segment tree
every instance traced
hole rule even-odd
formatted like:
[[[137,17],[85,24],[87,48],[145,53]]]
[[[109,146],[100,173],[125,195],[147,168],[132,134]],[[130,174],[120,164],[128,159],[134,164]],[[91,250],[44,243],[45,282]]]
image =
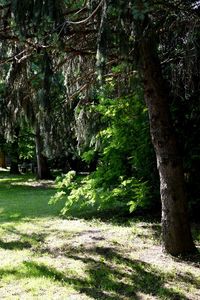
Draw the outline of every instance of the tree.
[[[5,148],[6,142],[3,136],[4,135],[0,135],[0,167],[2,168],[6,168],[6,163]]]
[[[155,151],[157,160],[157,166],[160,178],[160,192],[162,204],[162,232],[163,246],[166,251],[174,255],[192,252],[194,248],[188,220],[187,207],[187,199],[184,180],[184,176],[181,156],[178,149],[177,140],[171,118],[169,105],[170,101],[170,94],[162,74],[161,67],[157,52],[156,37],[153,31],[149,30],[147,34],[145,34],[139,44],[140,58],[142,65],[142,74],[144,82],[144,88],[145,98],[149,114],[150,128],[151,136]],[[139,33],[145,32],[146,27],[151,25],[145,19],[140,25]]]
[[[2,168],[6,168],[5,151],[4,153],[4,151],[0,149],[0,167]]]
[[[171,60],[175,63],[182,53],[186,53],[189,39],[185,30],[181,35],[177,25],[182,29],[188,23],[188,19],[192,22],[197,19],[199,23],[198,1],[192,1],[149,1],[145,0],[141,1],[106,0],[96,1],[78,1],[73,4],[69,1],[56,0],[56,5],[52,6],[52,1],[47,0],[40,3],[28,1],[12,1],[12,8],[14,19],[20,30],[20,34],[14,26],[14,40],[25,48],[11,58],[18,61],[26,60],[36,52],[46,51],[55,63],[55,53],[60,55],[63,60],[58,62],[57,67],[66,66],[64,73],[68,82],[67,89],[67,96],[68,100],[78,95],[81,100],[89,98],[88,93],[92,85],[96,90],[94,71],[96,66],[101,93],[105,78],[120,61],[132,63],[132,70],[139,74],[143,82],[145,98],[149,114],[151,136],[155,151],[160,179],[160,187],[162,206],[162,233],[164,250],[174,255],[193,251],[194,247],[189,226],[187,211],[187,199],[184,184],[184,175],[181,156],[171,114],[171,102],[174,94],[169,69],[163,67],[164,63],[162,59],[170,64]],[[162,49],[166,49],[166,44],[170,39],[172,28],[177,31],[177,35],[184,41],[181,45],[175,45],[176,50],[172,58],[169,51],[162,53]],[[78,57],[81,73],[87,76],[80,76],[75,65]],[[45,94],[49,94],[49,83],[47,75],[46,87]],[[38,29],[37,25],[41,20],[44,26]],[[97,63],[95,67],[94,56],[97,51]],[[73,20],[65,20],[66,15],[70,16]],[[63,52],[63,49],[70,54],[68,58]],[[6,39],[4,32],[1,39]],[[21,18],[23,13],[27,17]],[[10,40],[13,40],[13,36],[9,36]],[[52,13],[54,8],[57,13]],[[96,41],[95,47],[92,40]],[[89,59],[83,59],[86,55]],[[181,64],[180,69],[185,68]],[[83,70],[87,70],[88,75]],[[68,8],[69,12],[64,11]]]
[[[19,167],[19,135],[20,129],[18,125],[15,129],[15,134],[14,132],[13,140],[10,145],[10,152],[9,150],[10,158],[10,174],[20,174]]]
[[[1,7],[3,35],[0,38],[9,40],[5,54],[5,69],[9,67],[7,89],[9,92],[6,96],[6,104],[10,103],[10,114],[7,120],[7,125],[12,122],[12,130],[16,120],[16,111],[19,120],[25,115],[30,125],[34,128],[37,152],[38,172],[38,178],[45,177],[51,173],[47,169],[47,161],[46,157],[47,153],[51,155],[58,155],[60,146],[60,153],[63,152],[63,143],[66,152],[70,153],[73,149],[70,149],[72,143],[68,143],[73,131],[65,125],[69,119],[71,108],[65,104],[61,106],[61,102],[64,102],[66,95],[62,96],[65,88],[59,88],[61,80],[56,72],[57,67],[62,68],[66,62],[64,73],[68,68],[68,62],[62,54],[66,52],[65,45],[64,34],[67,27],[67,22],[65,25],[63,8],[64,2],[60,0],[53,2],[48,0],[43,2],[37,1],[33,3],[29,1],[12,1]],[[67,51],[75,53],[76,63],[79,59],[79,51],[70,46]],[[73,13],[79,10],[79,5],[71,3],[69,3],[69,8]],[[77,72],[76,67],[70,67],[70,75]],[[9,31],[10,36],[6,39],[3,33]],[[9,17],[14,21],[7,26],[9,22]],[[72,75],[68,81],[75,81]],[[70,65],[74,57],[68,60]],[[12,53],[9,60],[8,53]],[[66,151],[66,144],[70,148]],[[74,92],[74,82],[72,88]],[[69,83],[67,87],[70,91]]]
[[[170,108],[171,91],[168,89],[168,85],[163,76],[160,59],[158,55],[159,35],[159,19],[164,13],[164,18],[169,17],[169,13],[165,8],[165,4],[161,2],[157,5],[156,1],[151,3],[148,1],[129,1],[128,4],[123,1],[118,1],[113,5],[113,9],[118,11],[120,20],[122,25],[122,32],[132,34],[127,29],[127,24],[131,25],[131,30],[135,32],[133,37],[135,41],[135,52],[139,61],[138,68],[143,81],[145,98],[149,114],[150,128],[151,136],[156,155],[157,163],[160,179],[160,190],[162,206],[162,232],[163,248],[169,253],[174,255],[193,252],[195,248],[193,243],[189,225],[187,210],[187,199],[184,181],[184,176],[181,156],[178,148],[178,144],[171,117]],[[106,30],[111,19],[108,12],[112,9],[112,4],[105,0],[104,5],[102,10],[100,34],[101,36],[105,35]],[[102,50],[101,57],[105,56],[106,51],[102,44],[103,39],[99,39],[102,46],[98,48]],[[185,6],[181,7],[182,12],[188,7],[185,2]]]

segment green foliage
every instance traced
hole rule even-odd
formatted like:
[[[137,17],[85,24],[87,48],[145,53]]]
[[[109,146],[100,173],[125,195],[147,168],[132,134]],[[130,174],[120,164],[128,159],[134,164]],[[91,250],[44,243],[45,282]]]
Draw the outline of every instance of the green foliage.
[[[25,114],[30,125],[34,127],[36,122],[40,125],[44,146],[43,151],[53,160],[56,156],[68,170],[70,157],[78,158],[78,150],[82,149],[81,158],[88,164],[98,160],[97,170],[86,178],[80,178],[72,172],[58,182],[59,192],[54,200],[67,197],[71,199],[67,205],[71,207],[76,203],[77,207],[92,207],[96,209],[113,209],[122,208],[126,211],[148,206],[158,196],[159,190],[155,159],[150,141],[147,112],[143,102],[143,95],[136,69],[141,70],[141,66],[138,62],[136,23],[142,23],[147,15],[152,20],[152,28],[146,27],[144,35],[155,28],[158,35],[158,49],[164,77],[168,80],[172,98],[171,109],[175,127],[180,138],[184,161],[184,167],[190,198],[190,206],[199,212],[199,185],[198,181],[200,168],[199,143],[199,69],[199,33],[198,18],[190,1],[151,2],[146,0],[138,1],[104,1],[103,6],[96,12],[94,25],[92,18],[81,26],[69,25],[68,21],[85,20],[101,1],[45,0],[11,0],[11,7],[5,9],[1,8],[2,16],[2,27],[1,52],[3,67],[1,71],[0,92],[0,131],[3,135],[7,130],[12,137],[16,125],[21,127],[21,122]],[[18,139],[20,159],[28,159],[34,157],[33,133],[29,131],[27,135],[22,133]],[[89,74],[95,70],[95,53],[97,49],[97,64],[101,80],[105,85],[102,89],[104,96],[99,96],[94,81]],[[85,85],[88,90],[78,97],[75,91]],[[85,116],[86,122],[79,123],[81,114]],[[77,96],[68,103],[71,93]],[[17,42],[14,48],[8,38]],[[9,4],[10,1],[1,0],[1,4]],[[9,67],[13,56],[15,62]],[[81,139],[85,134],[85,145]],[[115,56],[118,61],[113,63]],[[88,119],[91,125],[87,127]],[[93,91],[96,96],[92,99]],[[91,53],[86,60],[87,53]],[[5,101],[8,94],[10,98]]]
[[[96,140],[99,148],[90,147],[82,154],[82,158],[88,163],[98,156],[98,165],[96,171],[85,177],[78,176],[73,170],[66,175],[57,179],[57,184],[58,192],[51,200],[52,203],[64,198],[66,199],[66,204],[62,211],[63,215],[69,212],[97,212],[102,213],[106,211],[113,211],[117,214],[126,214],[141,208],[145,209],[151,207],[152,199],[155,194],[152,187],[153,183],[152,177],[154,165],[153,152],[150,143],[147,112],[144,105],[142,92],[139,87],[135,93],[127,97],[113,98],[101,97],[98,104],[92,108],[100,115],[100,121],[101,125],[96,135]],[[107,92],[110,93],[114,84],[111,80],[108,84]]]
[[[151,169],[152,162],[149,158],[152,150],[150,144],[147,110],[143,102],[143,96],[141,90],[138,90],[134,95],[117,99],[108,99],[102,98],[98,107],[97,108],[102,116],[102,121],[106,125],[98,132],[98,138],[100,139],[102,150],[102,157],[101,161],[106,164],[103,172],[109,173],[105,177],[110,178],[109,172],[112,171],[118,176],[124,175],[129,176],[133,175],[137,177],[147,178],[148,169]]]
[[[57,24],[63,20],[63,14],[62,16],[64,5],[64,0],[55,0],[57,1],[48,0],[42,1],[38,0],[34,1],[26,0],[22,1],[16,0],[12,0],[11,3],[12,10],[16,24],[16,25],[20,27],[20,30],[23,35],[27,33],[27,31],[37,31],[38,35],[43,32],[47,31],[54,26],[54,22],[56,26]]]
[[[21,128],[21,132],[19,138],[19,158],[22,159],[33,159],[35,156],[35,144],[33,130],[26,125],[24,124],[25,125]]]
[[[70,171],[63,177],[57,178],[57,184],[58,192],[52,197],[49,204],[53,204],[62,199],[66,199],[65,207],[62,210],[62,214],[74,213],[76,214],[83,213],[100,213],[112,211],[119,215],[127,214],[129,210],[131,212],[138,208],[146,208],[149,204],[149,188],[147,182],[140,182],[134,178],[126,180],[120,179],[117,185],[109,187],[99,185],[99,179],[95,172],[87,176],[82,178],[76,175],[74,171]]]
[[[142,1],[139,2],[139,4],[136,0],[136,4],[133,5],[132,9],[132,13],[134,17],[135,20],[144,20],[145,16],[151,9],[151,5],[149,5],[148,1],[144,0]]]

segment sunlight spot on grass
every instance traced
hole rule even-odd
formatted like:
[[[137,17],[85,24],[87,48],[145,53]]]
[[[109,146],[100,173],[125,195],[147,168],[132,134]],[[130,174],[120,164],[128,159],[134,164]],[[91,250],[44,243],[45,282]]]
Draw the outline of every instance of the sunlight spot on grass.
[[[4,208],[0,208],[0,214],[3,214],[5,209]]]
[[[56,299],[61,300],[92,300],[96,299],[117,300],[132,300],[136,299],[147,300],[160,300],[183,299],[197,300],[199,296],[199,263],[194,261],[190,263],[176,259],[162,253],[160,243],[160,224],[154,222],[135,220],[120,224],[116,221],[105,222],[95,219],[90,220],[78,219],[63,219],[59,217],[59,211],[63,204],[56,206],[49,206],[48,201],[52,194],[52,187],[42,185],[33,187],[36,179],[26,176],[11,177],[6,171],[5,178],[8,182],[0,182],[0,255],[1,259],[0,274],[0,299],[25,300],[34,299],[41,300],[45,299],[52,300]],[[199,227],[197,226],[194,232],[197,240],[199,235]],[[15,182],[19,185],[9,185]]]

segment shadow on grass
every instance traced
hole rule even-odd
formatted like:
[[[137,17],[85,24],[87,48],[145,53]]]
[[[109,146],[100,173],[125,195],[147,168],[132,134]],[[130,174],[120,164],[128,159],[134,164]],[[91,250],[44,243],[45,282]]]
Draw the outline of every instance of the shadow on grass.
[[[33,174],[16,174],[18,175],[11,174],[7,171],[0,171],[0,183],[3,184],[10,184],[16,182],[24,182],[30,179],[33,179],[34,178]]]
[[[37,250],[40,248],[41,244],[43,244],[47,235],[47,233],[32,233],[30,234],[22,233],[13,227],[11,227],[4,229],[6,232],[7,233],[16,236],[16,239],[8,242],[1,239],[0,240],[0,248],[7,250],[21,250],[25,249],[32,248],[32,250]]]
[[[90,249],[85,249],[81,248],[75,253],[75,249],[68,249],[67,256],[74,259],[84,262],[86,270],[86,277],[80,277],[77,273],[67,272],[61,272],[49,266],[32,261],[24,262],[22,267],[17,269],[0,269],[0,276],[13,275],[18,279],[26,277],[41,277],[56,281],[64,285],[70,285],[77,291],[95,299],[116,300],[126,299],[135,300],[142,298],[138,295],[142,293],[146,295],[157,296],[161,299],[181,299],[185,300],[187,299],[184,295],[165,286],[166,279],[166,275],[159,270],[147,263],[137,260],[133,260],[123,256],[123,255],[112,248],[96,247]],[[188,283],[188,278],[182,277],[181,280]],[[191,279],[193,285],[195,280]]]
[[[7,250],[21,250],[25,249],[30,248],[32,247],[30,243],[26,241],[17,241],[5,242],[1,240],[0,241],[0,248]]]
[[[13,175],[15,174],[10,174],[9,172],[5,171],[0,171],[0,185],[3,187],[12,187],[10,186],[16,187],[39,188],[37,187],[46,188],[50,188],[54,189],[53,184],[53,180],[37,180],[35,175],[33,173],[19,174]]]
[[[178,262],[183,262],[188,265],[190,265],[194,267],[200,268],[200,247],[198,246],[196,246],[196,251],[192,254],[187,254],[182,256],[176,257],[173,258]],[[200,281],[199,284],[200,286]]]

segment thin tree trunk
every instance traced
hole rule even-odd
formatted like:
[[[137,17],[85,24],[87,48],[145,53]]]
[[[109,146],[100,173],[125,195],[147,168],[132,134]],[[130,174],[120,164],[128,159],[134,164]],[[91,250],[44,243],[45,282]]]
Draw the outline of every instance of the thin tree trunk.
[[[15,130],[15,135],[14,140],[11,145],[10,155],[11,159],[10,166],[10,174],[20,174],[18,163],[19,163],[19,148],[18,139],[20,130],[19,127],[16,127]]]
[[[43,150],[43,143],[40,132],[39,126],[36,126],[35,138],[36,148],[37,166],[37,178],[40,179],[51,179],[52,177],[48,166],[47,159],[43,154],[42,152]]]
[[[6,168],[6,163],[5,152],[4,151],[0,149],[0,167],[2,168]]]
[[[146,103],[148,108],[150,124],[150,129],[152,141],[155,150],[157,161],[157,166],[160,178],[160,190],[162,206],[162,238],[164,250],[173,255],[189,253],[194,251],[195,249],[192,238],[188,218],[186,193],[184,183],[184,176],[181,157],[178,150],[177,141],[170,114],[169,104],[170,98],[168,89],[162,75],[160,63],[157,53],[154,35],[150,35],[144,37],[140,43],[140,56],[143,68],[144,90]]]

